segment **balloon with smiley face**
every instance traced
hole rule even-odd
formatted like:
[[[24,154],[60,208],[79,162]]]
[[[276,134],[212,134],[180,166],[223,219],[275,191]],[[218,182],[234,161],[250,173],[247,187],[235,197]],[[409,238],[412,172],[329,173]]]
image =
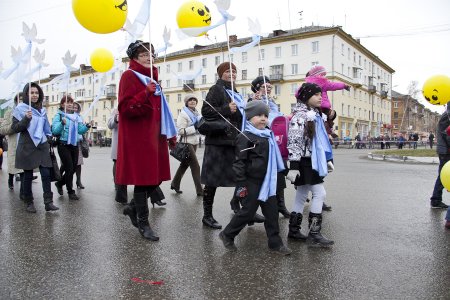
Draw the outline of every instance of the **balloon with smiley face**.
[[[190,36],[201,36],[207,33],[206,31],[199,34],[197,32],[189,31],[190,27],[191,28],[205,27],[211,25],[211,15],[208,7],[202,3],[194,0],[195,1],[189,1],[184,3],[178,10],[176,20],[177,18],[177,24],[181,31]]]
[[[86,29],[95,33],[105,34],[114,32],[120,29],[124,26],[127,16],[128,9],[127,4],[127,0],[72,0],[72,8],[75,16],[79,23]]]
[[[450,100],[450,78],[444,75],[435,75],[426,80],[426,82],[424,83],[422,92],[424,97],[430,104],[437,105],[443,105],[447,104]]]

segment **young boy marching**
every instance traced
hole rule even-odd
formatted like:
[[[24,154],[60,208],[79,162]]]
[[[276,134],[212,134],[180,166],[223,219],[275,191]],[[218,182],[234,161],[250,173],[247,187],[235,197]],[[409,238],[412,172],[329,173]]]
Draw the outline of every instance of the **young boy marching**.
[[[247,120],[244,133],[241,133],[236,139],[236,159],[233,165],[233,169],[235,172],[237,185],[236,194],[241,200],[242,207],[234,216],[230,222],[226,227],[219,235],[225,246],[228,250],[236,251],[237,249],[234,243],[234,239],[247,224],[252,221],[255,214],[260,205],[265,219],[264,223],[268,240],[269,249],[281,255],[289,255],[292,251],[284,245],[279,235],[278,210],[276,195],[277,177],[277,172],[282,171],[284,167],[283,161],[274,137],[272,131],[267,128],[269,111],[269,107],[263,101],[253,101],[248,103],[245,109],[245,115]]]
[[[326,175],[334,169],[332,162],[332,151],[331,147],[324,124],[326,117],[320,110],[321,104],[321,89],[318,85],[311,83],[304,83],[299,89],[296,94],[297,103],[293,111],[293,116],[289,124],[288,141],[288,146],[290,166],[290,170],[287,177],[296,187],[296,196],[290,219],[288,237],[295,240],[307,240],[314,246],[329,247],[335,243],[321,235],[322,215],[322,207],[326,196],[326,192],[323,184],[323,180]],[[312,198],[309,216],[309,233],[307,237],[300,232],[303,216],[304,205],[310,191],[312,192]]]

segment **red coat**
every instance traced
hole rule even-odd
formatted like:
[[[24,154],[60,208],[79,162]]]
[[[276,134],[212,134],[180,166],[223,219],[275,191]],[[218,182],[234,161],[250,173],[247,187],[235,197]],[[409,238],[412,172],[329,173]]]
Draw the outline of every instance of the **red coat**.
[[[158,185],[163,181],[170,180],[170,170],[167,137],[160,134],[161,126],[161,97],[149,93],[144,85],[132,70],[128,70],[123,73],[119,85],[118,104],[119,116],[118,149],[116,168],[116,183],[122,185],[136,185],[141,186]],[[146,68],[135,61],[131,59],[130,64],[130,68],[146,76],[150,76],[150,69]],[[158,80],[157,68],[153,66],[153,76],[154,80]]]

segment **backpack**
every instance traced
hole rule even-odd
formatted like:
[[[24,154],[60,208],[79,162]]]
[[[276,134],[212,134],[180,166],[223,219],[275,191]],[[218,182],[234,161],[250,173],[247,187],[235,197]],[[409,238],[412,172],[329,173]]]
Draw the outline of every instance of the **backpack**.
[[[285,116],[279,116],[274,118],[271,124],[271,129],[273,132],[281,154],[283,160],[287,160],[288,158],[288,150],[287,148],[288,138],[289,118]]]

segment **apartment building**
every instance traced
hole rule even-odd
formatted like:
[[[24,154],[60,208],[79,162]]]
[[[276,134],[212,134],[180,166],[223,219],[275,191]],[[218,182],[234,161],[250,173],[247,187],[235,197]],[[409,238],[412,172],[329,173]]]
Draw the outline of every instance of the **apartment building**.
[[[329,92],[329,98],[338,116],[335,122],[335,131],[341,137],[354,137],[358,132],[363,136],[378,136],[391,131],[391,94],[393,69],[339,27],[329,27],[311,26],[287,31],[276,30],[268,36],[261,39],[260,45],[239,53],[231,54],[231,59],[238,69],[236,89],[245,99],[251,95],[250,82],[259,75],[267,75],[273,83],[273,93],[283,113],[290,114],[295,101],[294,92],[303,83],[307,71],[313,66],[318,64],[325,67],[330,80],[344,82],[352,87],[350,91]],[[227,41],[207,46],[198,46],[169,54],[165,58],[159,57],[155,63],[159,70],[159,79],[167,97],[172,113],[176,119],[184,104],[183,100],[186,93],[195,93],[199,99],[201,106],[210,86],[217,81],[216,67],[221,63],[228,60]],[[86,112],[101,84],[106,86],[100,100],[88,115],[87,120],[94,120],[97,128],[91,135],[94,139],[99,135],[110,136],[106,123],[112,108],[117,106],[117,90],[120,76],[128,66],[128,58],[124,58],[118,71],[107,75],[96,73],[91,67],[82,65],[78,71],[72,73],[68,93],[82,104],[82,110]],[[40,81],[47,99],[45,103],[51,117],[55,114],[61,97],[65,91],[58,91],[51,81],[55,76]],[[239,47],[250,42],[252,37],[239,38],[234,35],[229,37],[230,47]],[[194,74],[199,75],[191,80],[183,80]]]

